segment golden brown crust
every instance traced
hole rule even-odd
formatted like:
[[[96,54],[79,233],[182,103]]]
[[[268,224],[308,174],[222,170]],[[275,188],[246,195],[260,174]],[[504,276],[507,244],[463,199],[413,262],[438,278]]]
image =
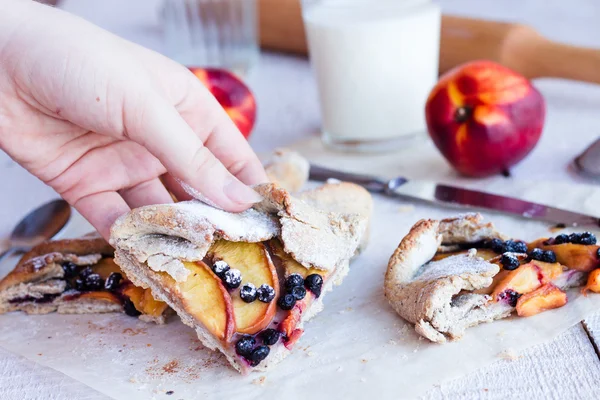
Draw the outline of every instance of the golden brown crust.
[[[35,247],[21,258],[17,265],[0,283],[0,291],[21,283],[44,279],[57,262],[63,261],[68,255],[79,256],[84,256],[92,254],[100,254],[104,256],[112,256],[114,249],[103,239],[99,237],[87,237],[82,238],[58,240],[45,242]]]

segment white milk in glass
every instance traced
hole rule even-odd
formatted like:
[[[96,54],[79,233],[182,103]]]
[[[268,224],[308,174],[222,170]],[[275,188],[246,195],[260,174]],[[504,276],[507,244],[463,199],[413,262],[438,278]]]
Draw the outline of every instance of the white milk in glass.
[[[304,0],[303,5],[303,15],[308,38],[310,58],[317,81],[321,107],[323,136],[325,141],[334,147],[370,150],[382,150],[394,148],[396,144],[406,143],[406,138],[426,133],[424,109],[427,96],[437,80],[438,68],[440,24],[440,10],[438,5],[425,0]]]

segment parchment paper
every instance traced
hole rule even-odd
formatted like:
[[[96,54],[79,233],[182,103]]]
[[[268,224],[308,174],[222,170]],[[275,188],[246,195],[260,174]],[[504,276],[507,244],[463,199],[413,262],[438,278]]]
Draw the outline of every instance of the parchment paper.
[[[416,397],[440,381],[457,377],[495,361],[500,357],[518,357],[519,352],[530,346],[548,341],[600,308],[600,294],[581,297],[576,289],[569,293],[569,303],[562,308],[528,318],[512,318],[478,326],[469,330],[461,341],[440,345],[419,338],[410,326],[394,313],[382,295],[383,276],[389,256],[413,223],[422,218],[439,218],[457,214],[458,210],[404,202],[376,196],[371,241],[366,251],[352,264],[350,273],[343,284],[325,297],[325,309],[306,325],[306,332],[291,355],[270,372],[242,377],[231,369],[220,355],[202,348],[193,331],[174,318],[165,326],[142,323],[133,318],[116,314],[81,316],[58,315],[28,316],[18,313],[0,316],[0,346],[64,373],[116,399],[267,398],[309,398],[313,399],[362,398],[395,399]],[[400,173],[423,178],[427,171],[448,171],[444,164],[441,169],[426,143],[395,155],[350,157],[323,151],[315,141],[301,145],[305,153],[321,164],[390,176]],[[539,201],[597,215],[595,207],[600,199],[600,191],[592,186],[545,182],[516,182],[502,177],[480,181],[461,181],[465,185]],[[552,235],[547,224],[494,214],[484,214],[504,233],[527,240]],[[65,236],[76,236],[90,228],[76,219]],[[456,181],[449,173],[447,179],[432,177],[439,180]],[[0,267],[5,272],[15,260]],[[420,157],[411,158],[420,151]]]

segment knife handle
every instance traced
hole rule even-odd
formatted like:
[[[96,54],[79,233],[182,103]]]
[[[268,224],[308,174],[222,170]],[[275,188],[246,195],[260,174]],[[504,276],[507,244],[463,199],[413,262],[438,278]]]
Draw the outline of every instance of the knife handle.
[[[324,167],[310,164],[310,170],[309,179],[323,182],[329,179],[334,179],[342,181],[345,181],[357,184],[372,192],[384,192],[387,187],[387,182],[376,177],[366,175],[350,173],[335,170]]]

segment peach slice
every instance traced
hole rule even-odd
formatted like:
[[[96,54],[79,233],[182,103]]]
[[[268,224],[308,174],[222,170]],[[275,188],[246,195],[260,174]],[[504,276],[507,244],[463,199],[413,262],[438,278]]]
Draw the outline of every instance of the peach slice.
[[[582,294],[586,295],[588,290],[596,293],[600,293],[600,269],[595,269],[589,274],[586,286],[582,288]]]
[[[597,253],[600,246],[596,245],[587,245],[568,243],[552,245],[544,244],[548,239],[546,238],[542,238],[528,244],[528,249],[531,250],[536,247],[545,250],[552,250],[556,255],[557,261],[570,269],[586,272],[588,272],[600,267],[600,260]]]
[[[567,303],[567,295],[562,290],[550,283],[548,283],[529,293],[525,294],[518,299],[516,308],[518,316],[525,317],[535,315],[544,311],[561,307]]]
[[[121,273],[125,279],[125,276],[118,265],[114,261],[113,257],[108,257],[106,258],[102,258],[97,264],[92,267],[94,273],[99,274],[103,279],[107,279],[111,273]]]
[[[158,317],[165,311],[168,306],[166,303],[154,299],[150,289],[145,289],[135,286],[129,282],[123,291],[123,292],[132,302],[137,310],[143,314]]]
[[[277,297],[279,290],[278,278],[275,268],[265,247],[262,243],[248,243],[219,240],[212,245],[208,252],[212,258],[225,261],[230,267],[240,270],[242,278],[242,285],[246,283],[252,283],[258,288],[261,284],[266,284],[274,288],[276,295],[275,299],[269,303],[265,303],[258,301],[247,303],[242,300],[238,293],[232,294],[232,299],[237,332],[247,334],[255,334],[268,326],[274,317],[277,309]]]
[[[540,268],[541,272],[542,272],[543,278],[541,278],[542,284],[546,283],[555,279],[559,277],[566,269],[564,266],[559,263],[550,263],[534,260],[533,259],[530,263],[535,265]]]
[[[508,293],[524,294],[533,291],[542,285],[541,278],[543,279],[544,277],[540,267],[532,263],[528,263],[523,265],[516,269],[507,273],[497,284],[492,293],[492,298],[494,302],[505,298],[505,294]]]
[[[272,240],[269,242],[269,246],[272,252],[281,262],[284,268],[286,277],[292,274],[298,274],[305,278],[307,276],[311,274],[318,274],[322,276],[325,281],[326,275],[326,271],[321,270],[314,268],[307,268],[299,263],[291,256],[284,251],[283,246],[279,240]]]
[[[493,278],[493,280],[491,284],[487,287],[472,291],[474,292],[472,293],[481,294],[485,294],[490,295],[498,285],[511,271],[501,269]]]
[[[481,258],[487,261],[492,259],[498,257],[498,254],[491,249],[479,248],[476,255]],[[432,260],[433,261],[438,261],[445,258],[456,255],[462,254],[466,254],[469,250],[461,250],[457,251],[448,252],[440,253],[436,253]]]
[[[98,291],[94,291],[92,292],[86,292],[82,293],[77,297],[80,299],[87,299],[102,300],[118,304],[121,304],[121,300],[114,294],[110,292]]]
[[[204,262],[184,262],[184,265],[191,273],[185,282],[177,283],[176,285],[181,294],[183,304],[187,311],[199,321],[216,337],[222,341],[229,341],[235,330],[235,323],[232,302],[229,294],[220,280]]]

